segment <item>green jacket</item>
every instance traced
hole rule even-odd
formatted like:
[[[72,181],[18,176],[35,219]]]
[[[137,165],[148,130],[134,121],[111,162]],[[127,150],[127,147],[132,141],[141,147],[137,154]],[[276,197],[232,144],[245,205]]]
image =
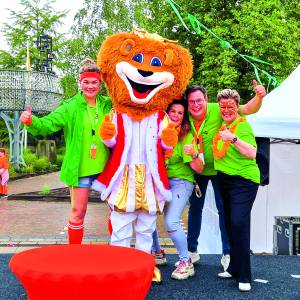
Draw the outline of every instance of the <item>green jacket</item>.
[[[40,135],[45,136],[63,129],[66,147],[66,152],[61,169],[60,178],[67,186],[78,186],[78,173],[80,158],[80,149],[82,140],[84,113],[88,104],[80,92],[73,97],[62,102],[62,104],[55,110],[46,116],[41,118],[34,116],[32,118],[32,124],[25,128],[33,135]],[[105,115],[110,112],[112,105],[111,100],[107,97],[99,95],[98,94],[97,99],[99,115],[99,122],[101,122]]]

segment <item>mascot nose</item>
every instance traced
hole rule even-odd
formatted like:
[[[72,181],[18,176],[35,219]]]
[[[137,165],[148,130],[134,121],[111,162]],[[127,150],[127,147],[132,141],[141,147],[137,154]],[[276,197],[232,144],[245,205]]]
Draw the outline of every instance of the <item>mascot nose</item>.
[[[150,71],[145,71],[138,69],[138,71],[143,77],[147,77],[152,75],[154,73]]]

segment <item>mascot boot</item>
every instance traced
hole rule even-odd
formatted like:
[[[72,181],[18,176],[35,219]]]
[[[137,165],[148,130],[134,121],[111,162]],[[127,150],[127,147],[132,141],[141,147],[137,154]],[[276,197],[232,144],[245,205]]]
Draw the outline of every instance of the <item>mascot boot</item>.
[[[155,266],[152,280],[152,283],[157,284],[158,284],[158,285],[162,283],[162,276],[160,270],[156,267]]]

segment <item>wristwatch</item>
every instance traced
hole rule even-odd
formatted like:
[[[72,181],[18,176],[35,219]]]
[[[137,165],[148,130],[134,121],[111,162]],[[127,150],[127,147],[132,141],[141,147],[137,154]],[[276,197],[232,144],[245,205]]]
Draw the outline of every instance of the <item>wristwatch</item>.
[[[234,136],[231,141],[232,144],[234,144],[237,140],[238,139],[237,136]]]

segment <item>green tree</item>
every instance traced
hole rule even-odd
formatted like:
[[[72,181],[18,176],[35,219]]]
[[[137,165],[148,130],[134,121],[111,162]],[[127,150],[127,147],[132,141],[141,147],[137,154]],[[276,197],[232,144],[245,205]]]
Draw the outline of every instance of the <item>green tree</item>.
[[[26,50],[27,42],[29,43],[30,51],[31,63],[34,70],[37,70],[37,66],[39,58],[39,52],[35,45],[35,43],[40,35],[49,34],[53,39],[53,52],[59,57],[59,50],[64,42],[62,34],[59,34],[57,30],[62,23],[62,19],[66,15],[67,11],[56,11],[53,7],[55,1],[51,0],[44,2],[37,0],[19,0],[23,10],[17,11],[9,9],[12,23],[4,23],[2,30],[9,48],[9,51],[0,50],[0,68],[7,69],[24,69],[26,61]]]
[[[179,6],[178,9],[191,32],[185,29],[167,1],[155,1],[140,0],[131,2],[137,3],[135,19],[140,21],[141,26],[152,32],[154,31],[170,39],[178,40],[184,46],[190,49],[194,62],[194,74],[192,82],[202,84],[208,89],[210,98],[215,99],[217,91],[226,87],[237,88],[244,99],[249,99],[252,93],[252,81],[255,77],[254,68],[234,52],[220,42],[219,38],[229,42],[235,50],[242,54],[258,58],[273,64],[273,66],[256,63],[257,66],[274,75],[280,80],[286,78],[299,62],[300,46],[299,42],[300,32],[299,22],[300,14],[300,2],[296,0],[270,0],[266,1],[260,0],[231,0],[221,1],[217,0],[187,1],[176,1]],[[193,31],[188,18],[188,12],[194,16],[211,31],[215,34],[218,38],[201,27],[201,33],[197,34]],[[268,85],[268,77],[261,75],[263,83]],[[145,16],[140,19],[139,15]]]
[[[72,28],[72,39],[64,45],[65,60],[64,61],[64,70],[66,70],[68,74],[72,74],[74,77],[77,76],[79,64],[84,58],[89,57],[96,59],[100,46],[105,37],[106,36],[116,32],[131,30],[133,21],[130,12],[130,2],[122,0],[100,1],[95,1],[85,0],[83,4],[83,8],[77,13],[74,19],[74,24]]]

